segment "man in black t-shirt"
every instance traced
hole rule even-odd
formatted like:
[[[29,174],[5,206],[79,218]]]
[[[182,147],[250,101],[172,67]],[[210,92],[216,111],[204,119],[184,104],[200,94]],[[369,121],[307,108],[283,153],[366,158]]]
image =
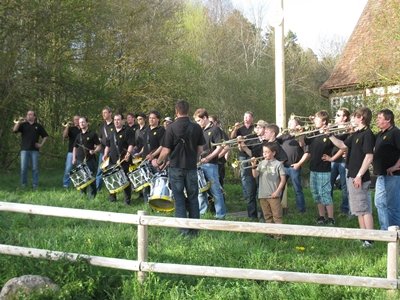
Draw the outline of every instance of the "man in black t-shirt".
[[[68,139],[68,150],[66,158],[64,174],[63,179],[63,186],[64,188],[68,188],[70,184],[70,172],[72,168],[72,154],[75,140],[80,131],[79,124],[79,116],[75,115],[73,118],[72,122],[68,122],[65,126],[64,130],[63,131],[63,137],[64,139]]]
[[[348,137],[344,142],[340,139],[330,134],[330,140],[340,149],[348,153],[347,166],[348,171],[347,178],[347,186],[349,193],[350,212],[358,217],[359,227],[362,229],[374,229],[371,200],[369,194],[369,187],[371,182],[369,170],[369,167],[373,159],[374,135],[369,127],[372,117],[372,113],[370,109],[365,107],[361,107],[354,112],[353,123],[355,127],[355,132]],[[372,246],[372,241],[364,241],[362,246],[367,247]]]
[[[109,137],[106,142],[106,147],[104,152],[103,161],[109,158],[110,166],[112,169],[118,162],[126,175],[129,170],[129,162],[134,146],[134,133],[128,128],[122,125],[122,120],[123,118],[121,114],[114,114],[114,122],[115,130]],[[125,203],[129,205],[131,201],[131,186],[128,180],[129,185],[123,189],[125,197]],[[109,193],[109,199],[112,203],[116,201],[116,193]]]
[[[164,165],[169,155],[169,182],[175,201],[175,217],[180,218],[200,218],[198,198],[198,187],[197,164],[199,156],[203,151],[203,146],[205,143],[201,127],[197,124],[190,121],[188,116],[189,110],[189,103],[184,100],[179,100],[175,106],[175,110],[177,117],[175,121],[167,127],[165,137],[162,142],[162,149],[157,161],[158,166]],[[193,229],[181,228],[181,233],[185,235],[195,235],[198,231]]]
[[[248,217],[253,219],[258,220],[257,205],[256,181],[252,174],[250,166],[250,162],[246,163],[241,163],[240,175],[243,192],[243,196],[247,203],[247,209]],[[243,125],[240,127],[241,123],[236,123],[231,133],[231,138],[244,137],[255,137],[254,131],[253,118],[253,113],[249,111],[244,113],[243,121]],[[239,161],[248,160],[251,158],[243,151],[239,151],[238,157]]]
[[[88,118],[80,116],[79,120],[79,124],[81,131],[77,136],[74,144],[72,161],[73,165],[78,164],[85,163],[93,175],[96,174],[97,167],[96,154],[100,152],[102,148],[99,138],[96,132],[89,130],[88,125]],[[97,193],[96,183],[94,180],[90,185],[90,192],[91,199],[95,197]],[[86,193],[86,188],[81,190],[82,193]]]
[[[387,230],[389,226],[400,226],[400,144],[400,129],[395,126],[394,117],[394,113],[388,109],[384,109],[378,112],[376,122],[380,131],[376,136],[373,164],[374,172],[378,176],[376,181],[375,190],[375,205],[377,208],[381,230]]]
[[[201,159],[201,168],[207,181],[211,183],[210,192],[214,199],[215,213],[215,219],[221,219],[225,218],[226,210],[222,187],[219,180],[218,163],[218,155],[222,150],[222,145],[218,146],[212,146],[211,143],[221,143],[224,137],[222,130],[209,121],[207,111],[203,108],[199,108],[195,112],[193,117],[198,125],[203,129],[203,133],[206,143],[204,147]],[[208,206],[208,200],[207,193],[205,192],[199,194],[200,215],[204,214],[207,210]]]
[[[333,202],[331,192],[332,187],[330,182],[331,170],[331,163],[322,159],[324,154],[330,155],[332,153],[333,145],[328,136],[324,132],[327,127],[329,119],[329,114],[324,110],[323,110],[316,113],[313,120],[316,128],[321,133],[316,137],[305,137],[306,150],[305,151],[310,158],[310,188],[314,201],[317,205],[319,216],[316,224],[321,225],[325,224],[330,225],[335,225]],[[325,218],[326,213],[328,218]]]
[[[103,160],[103,158],[104,150],[106,146],[106,142],[108,138],[115,129],[112,116],[112,111],[110,107],[106,106],[102,109],[102,115],[103,121],[99,128],[99,131],[98,136],[100,140],[101,144],[101,150],[99,154],[99,163],[97,168],[96,181],[96,187],[97,191],[100,191],[102,186],[102,169],[101,164]]]
[[[25,119],[21,119],[14,125],[13,130],[14,134],[15,133],[21,132],[21,186],[26,188],[27,182],[27,173],[29,162],[31,162],[32,170],[32,183],[33,189],[37,189],[39,181],[39,150],[47,140],[48,135],[46,131],[41,124],[37,123],[36,119],[36,115],[34,111],[28,111]],[[41,141],[39,141],[41,137]]]

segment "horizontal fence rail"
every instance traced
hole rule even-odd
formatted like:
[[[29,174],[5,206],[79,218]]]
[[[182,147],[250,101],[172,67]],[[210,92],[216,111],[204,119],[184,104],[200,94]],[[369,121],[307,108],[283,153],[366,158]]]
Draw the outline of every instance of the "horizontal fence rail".
[[[71,261],[84,260],[92,265],[126,270],[137,271],[139,280],[143,281],[145,277],[145,272],[153,272],[175,274],[257,280],[286,281],[362,287],[392,289],[398,289],[400,283],[398,279],[399,231],[397,227],[391,227],[389,231],[352,229],[348,228],[330,228],[314,226],[227,221],[191,219],[151,216],[144,215],[144,211],[138,211],[139,215],[88,210],[13,203],[7,202],[0,202],[0,211],[4,211],[49,216],[131,224],[138,225],[138,261],[55,251],[50,250],[30,248],[0,244],[0,253],[3,254],[55,260],[65,259]],[[218,267],[147,262],[147,226],[154,226],[238,232],[277,234],[316,237],[348,239],[358,239],[388,242],[387,271],[387,278],[364,277],[341,275],[308,273],[268,270]]]

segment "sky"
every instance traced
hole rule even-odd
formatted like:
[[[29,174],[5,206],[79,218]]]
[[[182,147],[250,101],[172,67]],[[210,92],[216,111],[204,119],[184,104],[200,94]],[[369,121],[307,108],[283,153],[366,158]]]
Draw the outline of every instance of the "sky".
[[[284,25],[286,33],[289,29],[297,35],[298,41],[303,48],[310,48],[317,54],[327,47],[331,41],[346,42],[350,36],[368,0],[283,0],[284,6]],[[231,0],[235,8],[239,10],[252,22],[258,25],[261,24],[264,29],[267,25],[267,20],[274,10],[274,4],[281,2],[274,0]]]

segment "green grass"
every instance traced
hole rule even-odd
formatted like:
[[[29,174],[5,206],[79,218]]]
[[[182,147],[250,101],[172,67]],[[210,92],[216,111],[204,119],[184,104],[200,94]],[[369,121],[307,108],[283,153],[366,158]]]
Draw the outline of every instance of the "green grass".
[[[82,261],[75,263],[64,261],[51,261],[4,255],[0,255],[0,286],[13,277],[31,274],[47,276],[60,285],[62,291],[58,295],[38,296],[37,299],[310,299],[388,299],[386,290],[297,283],[239,280],[154,273],[149,275],[143,285],[138,284],[135,273],[106,268],[94,267]],[[180,237],[174,228],[149,227],[149,261],[214,266],[348,275],[357,276],[386,277],[386,243],[376,243],[372,249],[363,249],[359,241],[287,236],[280,240],[268,239],[265,235],[212,231],[203,231],[198,238],[188,239]],[[0,212],[0,243],[5,244],[135,260],[137,256],[137,228],[130,225]],[[116,203],[109,203],[104,189],[95,200],[87,200],[75,190],[64,191],[61,187],[61,172],[54,170],[42,170],[39,190],[19,189],[18,172],[0,173],[0,201],[12,202],[128,213],[135,213],[139,210],[146,210],[148,214],[167,215],[153,212],[138,199],[130,206],[123,205],[122,194]],[[285,223],[292,224],[315,225],[316,210],[308,190],[306,190],[307,214],[296,213],[292,189],[289,187],[289,212],[284,218]],[[246,209],[240,185],[231,183],[226,185],[228,212],[242,211]],[[357,219],[337,216],[337,226],[358,228]],[[250,221],[243,217],[227,216],[227,220]],[[335,198],[337,203],[340,195],[336,190]],[[393,295],[394,300],[400,296],[398,292]],[[205,217],[212,218],[211,212]],[[305,251],[297,249],[301,246]]]

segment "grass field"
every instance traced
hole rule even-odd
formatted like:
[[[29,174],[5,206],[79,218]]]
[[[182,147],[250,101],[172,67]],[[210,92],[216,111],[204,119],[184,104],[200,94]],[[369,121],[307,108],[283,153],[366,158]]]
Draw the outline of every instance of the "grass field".
[[[62,261],[58,262],[28,258],[0,255],[0,286],[13,277],[31,274],[47,276],[57,283],[61,289],[57,295],[41,295],[34,299],[388,299],[389,295],[386,290],[309,284],[209,278],[151,273],[143,285],[138,284],[135,273],[91,266],[83,262],[73,263]],[[175,229],[151,227],[149,231],[149,261],[214,266],[348,275],[357,276],[386,277],[386,243],[375,243],[373,248],[363,249],[359,241],[287,236],[280,240],[268,238],[264,235],[210,231],[202,231],[198,238],[189,239],[180,237]],[[0,243],[5,244],[136,260],[137,226],[118,224],[0,212]],[[0,173],[0,201],[129,213],[135,213],[139,210],[146,210],[149,214],[164,215],[151,211],[140,198],[133,201],[131,206],[124,205],[121,194],[117,203],[108,203],[106,190],[102,190],[95,200],[88,200],[72,189],[66,191],[61,188],[61,170],[42,170],[39,190],[19,189],[18,171]],[[307,211],[304,215],[295,211],[292,188],[289,188],[289,213],[283,218],[286,224],[315,225],[316,210],[308,190],[306,190]],[[226,185],[228,212],[245,211],[245,206],[240,185],[232,183]],[[337,215],[337,227],[358,228],[356,219]],[[227,216],[228,220],[251,221],[244,217]],[[339,192],[335,191],[335,202],[339,205]],[[396,292],[390,298],[400,299],[400,293]],[[210,212],[205,218],[214,218]]]

